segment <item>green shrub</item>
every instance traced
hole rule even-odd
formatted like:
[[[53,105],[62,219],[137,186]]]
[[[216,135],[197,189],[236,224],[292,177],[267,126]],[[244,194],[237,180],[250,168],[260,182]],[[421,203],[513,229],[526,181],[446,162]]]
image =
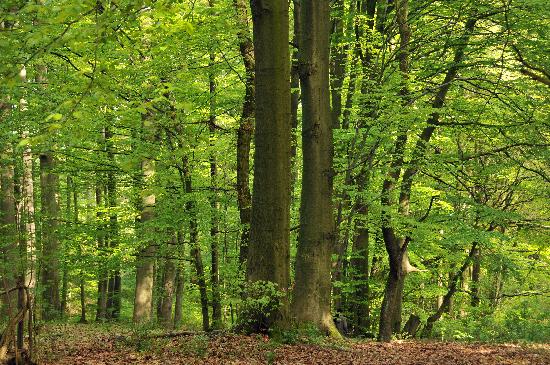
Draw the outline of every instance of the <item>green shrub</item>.
[[[267,333],[273,323],[279,314],[283,299],[285,295],[278,287],[276,283],[264,281],[259,281],[252,283],[248,283],[244,286],[242,297],[244,298],[240,303],[239,314],[236,329],[238,332],[253,333]]]

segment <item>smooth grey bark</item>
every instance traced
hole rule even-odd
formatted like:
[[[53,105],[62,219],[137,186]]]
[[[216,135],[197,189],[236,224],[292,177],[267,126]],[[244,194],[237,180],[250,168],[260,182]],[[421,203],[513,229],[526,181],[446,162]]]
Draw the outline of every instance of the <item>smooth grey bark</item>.
[[[247,270],[247,282],[266,281],[275,283],[282,292],[288,293],[290,270],[290,146],[291,137],[290,116],[290,90],[289,21],[288,2],[283,0],[251,0],[252,11],[255,69],[256,113],[254,172],[251,223]],[[250,319],[257,324],[267,318],[269,328],[276,320],[282,327],[288,322],[288,299],[286,295],[281,307],[276,313],[266,314],[266,318]]]
[[[301,16],[302,28],[300,46],[300,78],[302,93],[303,118],[302,123],[302,144],[303,164],[302,187],[300,211],[300,228],[296,258],[294,299],[292,304],[293,314],[298,323],[312,323],[333,336],[339,336],[339,331],[335,328],[330,309],[331,301],[331,256],[334,239],[334,222],[332,196],[333,188],[332,184],[333,174],[332,165],[333,155],[332,126],[330,108],[329,69],[329,55],[330,13],[329,2],[321,0],[303,0],[301,4]]]

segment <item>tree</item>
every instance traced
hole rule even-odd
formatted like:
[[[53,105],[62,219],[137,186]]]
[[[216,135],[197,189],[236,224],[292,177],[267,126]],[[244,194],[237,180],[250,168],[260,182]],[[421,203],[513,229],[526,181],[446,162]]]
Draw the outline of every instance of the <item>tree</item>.
[[[332,198],[332,181],[333,177],[332,162],[333,153],[332,124],[330,109],[329,78],[329,5],[328,1],[304,0],[301,4],[301,30],[299,71],[302,94],[303,116],[302,132],[303,160],[303,170],[300,212],[300,227],[298,249],[296,259],[296,280],[293,303],[293,313],[299,323],[312,322],[320,328],[334,335],[338,335],[333,323],[330,309],[331,277],[331,253],[334,240],[334,222]]]
[[[289,39],[288,32],[289,20],[288,5],[286,1],[278,0],[252,0],[251,5],[252,11],[255,70],[256,112],[255,117],[256,123],[254,137],[255,144],[253,189],[250,234],[247,265],[247,278],[248,282],[265,281],[276,283],[280,291],[287,292],[290,281],[289,263],[290,247],[290,129],[290,58],[288,46]],[[288,320],[288,300],[285,299],[275,318],[282,324]],[[268,319],[268,325],[272,325],[272,320]]]

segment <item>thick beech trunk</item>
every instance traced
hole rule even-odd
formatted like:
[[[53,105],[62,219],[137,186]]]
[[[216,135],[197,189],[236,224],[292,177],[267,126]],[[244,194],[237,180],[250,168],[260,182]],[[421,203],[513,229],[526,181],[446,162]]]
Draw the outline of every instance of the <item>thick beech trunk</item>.
[[[298,323],[312,323],[334,336],[340,335],[334,325],[330,311],[331,297],[331,256],[334,239],[334,222],[332,198],[332,182],[333,176],[332,165],[333,153],[329,87],[329,2],[320,0],[303,0],[301,6],[302,35],[300,54],[300,78],[302,90],[303,121],[302,130],[303,168],[300,214],[300,228],[295,273],[296,271],[293,307],[293,313]]]
[[[154,266],[155,262],[156,246],[152,243],[154,231],[150,225],[155,216],[155,210],[156,196],[146,189],[141,203],[142,207],[140,223],[144,238],[144,247],[139,251],[136,264],[136,282],[134,303],[133,320],[136,323],[148,322],[151,318],[151,314],[153,305]],[[141,168],[145,187],[149,186],[153,181],[155,173],[155,162],[151,159],[147,158],[142,161]],[[150,121],[146,119],[144,121],[144,133],[152,133]],[[153,136],[148,136],[149,139]]]
[[[251,224],[247,271],[248,282],[267,281],[277,284],[279,289],[287,294],[290,272],[290,142],[291,138],[290,117],[290,64],[288,27],[289,23],[288,2],[283,0],[251,0],[253,24],[255,68],[256,114],[254,172]],[[281,307],[278,313],[265,313],[268,328],[277,320],[283,327],[288,320],[288,300],[284,299]],[[261,322],[264,318],[251,318],[252,322]],[[252,328],[259,327],[252,324]]]
[[[61,308],[59,292],[59,248],[58,225],[60,207],[59,204],[59,179],[57,174],[54,170],[55,166],[55,161],[51,153],[44,153],[40,155],[40,179],[42,195],[42,227],[41,231],[42,235],[42,272],[41,276],[43,305],[42,310],[42,315],[44,320],[51,320],[59,316]]]
[[[159,318],[161,322],[165,328],[170,329],[173,327],[172,318],[172,311],[174,295],[176,287],[176,265],[172,259],[169,258],[165,260],[164,267],[164,271],[162,277],[162,291],[160,294],[161,301],[160,310],[160,314]]]

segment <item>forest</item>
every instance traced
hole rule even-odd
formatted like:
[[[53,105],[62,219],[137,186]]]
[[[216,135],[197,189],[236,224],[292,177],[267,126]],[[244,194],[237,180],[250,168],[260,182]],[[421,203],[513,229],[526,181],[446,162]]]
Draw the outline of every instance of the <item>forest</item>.
[[[543,0],[168,0],[0,0],[0,364],[550,364],[550,4]]]

